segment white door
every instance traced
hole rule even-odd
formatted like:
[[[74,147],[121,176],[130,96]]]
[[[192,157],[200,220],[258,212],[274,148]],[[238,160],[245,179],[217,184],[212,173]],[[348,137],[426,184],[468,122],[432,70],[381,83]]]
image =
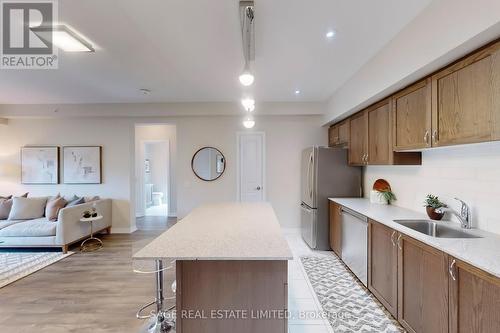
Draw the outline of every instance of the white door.
[[[254,132],[250,133],[238,133],[238,150],[239,200],[243,202],[256,202],[265,200],[265,186],[264,182],[265,178],[264,171],[264,133],[258,132],[259,133]]]

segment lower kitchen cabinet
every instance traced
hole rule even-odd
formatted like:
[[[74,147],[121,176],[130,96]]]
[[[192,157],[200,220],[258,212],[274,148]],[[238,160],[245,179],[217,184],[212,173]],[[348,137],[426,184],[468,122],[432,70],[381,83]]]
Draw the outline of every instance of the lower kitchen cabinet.
[[[400,233],[397,240],[398,252],[398,320],[404,328],[410,332],[421,333],[448,333],[449,323],[449,306],[448,302],[449,290],[448,256],[442,252]]]
[[[330,223],[329,228],[330,232],[329,237],[330,246],[337,256],[341,257],[341,225],[342,207],[338,204],[330,201],[329,204]]]
[[[450,257],[449,281],[450,287],[450,333],[496,333],[500,332],[500,279],[459,260]]]
[[[397,315],[397,266],[398,262],[397,258],[398,254],[396,243],[397,232],[389,227],[369,219],[368,232],[368,288],[395,318]]]

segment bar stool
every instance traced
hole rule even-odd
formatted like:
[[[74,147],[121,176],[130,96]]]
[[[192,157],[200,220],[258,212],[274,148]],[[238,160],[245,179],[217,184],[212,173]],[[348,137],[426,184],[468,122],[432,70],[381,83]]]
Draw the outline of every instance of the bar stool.
[[[170,266],[163,267],[163,261],[157,259],[155,262],[155,271],[142,271],[134,269],[133,272],[141,274],[155,274],[156,294],[155,300],[142,306],[136,313],[136,319],[150,319],[140,331],[140,333],[175,333],[175,319],[172,310],[176,309],[174,305],[167,309],[164,309],[164,300],[171,300],[176,298],[176,280],[173,281],[171,288],[173,296],[165,298],[163,292],[164,287],[163,284],[163,273],[168,270],[172,269],[175,262],[175,260],[170,262]],[[142,314],[143,311],[152,305],[156,305],[156,309],[151,311],[149,315]]]

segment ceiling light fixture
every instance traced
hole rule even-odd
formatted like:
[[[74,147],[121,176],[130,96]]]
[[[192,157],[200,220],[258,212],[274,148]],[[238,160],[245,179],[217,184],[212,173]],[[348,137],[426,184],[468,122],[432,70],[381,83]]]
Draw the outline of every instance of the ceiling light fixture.
[[[255,110],[255,100],[250,98],[246,98],[242,100],[241,103],[246,111],[251,112]]]
[[[46,41],[51,43],[58,48],[64,51],[69,52],[95,52],[95,50],[91,43],[65,25],[58,25],[51,27],[38,27],[31,30],[37,35],[37,36]],[[51,32],[51,39],[47,38]]]
[[[244,61],[244,69],[242,73],[239,77],[240,83],[245,86],[249,86],[253,84],[255,78],[253,74],[250,69],[250,64],[255,58],[254,24],[254,1],[240,1],[240,18],[242,38],[243,45]]]
[[[333,38],[336,34],[337,33],[333,30],[331,30],[327,32],[326,35],[327,38]]]
[[[250,129],[254,127],[255,126],[255,122],[253,118],[249,116],[250,117],[246,117],[243,122],[243,126],[248,129]]]
[[[294,91],[295,95],[299,95],[301,92],[301,91],[297,89],[297,90]]]
[[[254,80],[255,79],[253,74],[247,69],[247,65],[243,72],[239,77],[239,80],[241,84],[245,86],[249,86],[253,84]]]

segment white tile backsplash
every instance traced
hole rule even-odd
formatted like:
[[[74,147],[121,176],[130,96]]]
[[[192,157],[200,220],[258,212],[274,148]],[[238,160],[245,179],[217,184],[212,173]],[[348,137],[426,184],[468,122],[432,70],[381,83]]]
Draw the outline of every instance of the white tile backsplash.
[[[422,152],[422,166],[369,166],[365,168],[364,176],[365,196],[367,196],[375,180],[379,178],[387,179],[398,199],[394,205],[420,211],[424,211],[423,204],[425,196],[430,193],[437,195],[452,208],[456,210],[460,208],[458,203],[453,198],[458,197],[467,202],[472,209],[473,226],[488,231],[500,234],[500,142],[490,142],[486,143],[430,149]]]

